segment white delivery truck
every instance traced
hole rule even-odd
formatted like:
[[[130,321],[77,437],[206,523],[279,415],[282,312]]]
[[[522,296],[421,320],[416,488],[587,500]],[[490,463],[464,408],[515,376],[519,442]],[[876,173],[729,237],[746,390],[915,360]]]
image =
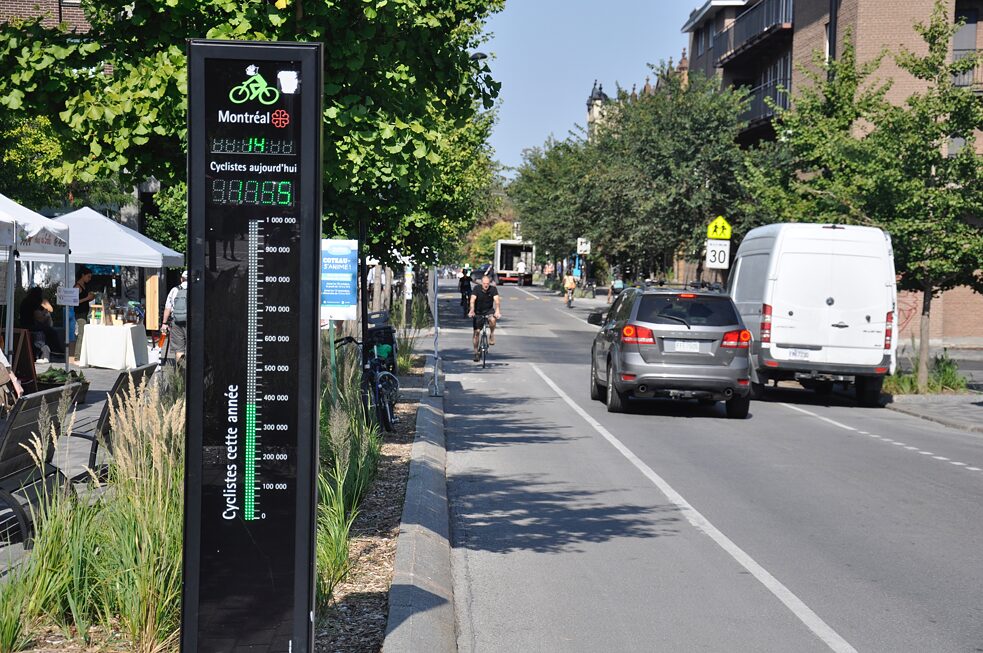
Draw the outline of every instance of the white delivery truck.
[[[897,293],[891,236],[876,228],[849,225],[797,224],[774,224],[750,230],[739,247],[729,281],[729,292],[754,340],[751,354],[753,389],[759,394],[768,381],[795,380],[820,392],[829,392],[835,382],[854,382],[857,399],[862,405],[877,406],[884,376],[896,370],[896,347],[894,333]]]
[[[535,246],[531,243],[519,240],[497,240],[496,245],[494,264],[496,277],[499,284],[513,282],[519,285],[532,285],[533,267],[535,260]]]

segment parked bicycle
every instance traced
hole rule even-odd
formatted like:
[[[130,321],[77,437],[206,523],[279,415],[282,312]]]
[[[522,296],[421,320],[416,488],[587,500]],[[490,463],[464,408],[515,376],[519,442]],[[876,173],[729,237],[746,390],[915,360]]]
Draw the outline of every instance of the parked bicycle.
[[[374,410],[380,425],[385,431],[393,432],[397,419],[395,408],[399,395],[399,383],[397,378],[388,368],[388,357],[381,356],[377,345],[372,348],[372,355],[365,363],[363,370],[363,382],[368,386],[369,410]],[[349,336],[338,340],[335,348],[340,348],[345,345],[354,344],[358,352],[359,360],[362,360],[362,343],[353,337]]]

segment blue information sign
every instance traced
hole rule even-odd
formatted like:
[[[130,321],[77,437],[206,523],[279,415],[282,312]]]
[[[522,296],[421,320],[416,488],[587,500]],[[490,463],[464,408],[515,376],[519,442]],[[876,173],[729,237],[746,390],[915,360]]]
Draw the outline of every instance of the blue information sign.
[[[321,245],[320,290],[320,320],[323,326],[328,320],[357,320],[357,304],[358,241],[348,240],[323,239]]]

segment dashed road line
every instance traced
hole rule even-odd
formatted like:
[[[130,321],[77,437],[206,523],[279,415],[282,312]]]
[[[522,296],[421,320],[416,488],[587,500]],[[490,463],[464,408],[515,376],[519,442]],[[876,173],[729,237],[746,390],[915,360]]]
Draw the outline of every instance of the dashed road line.
[[[516,287],[516,291],[517,290],[524,293],[534,300],[541,300],[542,298],[520,287]]]
[[[661,477],[568,395],[535,364],[531,364],[532,369],[583,419],[647,478],[675,505],[690,524],[710,538],[755,578],[792,612],[795,616],[833,651],[840,653],[856,653],[856,649],[776,578],[717,528]]]
[[[796,406],[785,403],[779,403],[788,408],[805,414],[831,424],[842,429],[853,432],[859,435],[864,435],[897,446],[902,447],[906,450],[916,452],[921,455],[930,456],[934,459],[943,462],[947,462],[954,466],[960,467],[969,471],[983,471],[981,468],[970,466],[966,463],[952,460],[948,457],[936,455],[931,451],[921,450],[917,447],[889,438],[857,429]]]

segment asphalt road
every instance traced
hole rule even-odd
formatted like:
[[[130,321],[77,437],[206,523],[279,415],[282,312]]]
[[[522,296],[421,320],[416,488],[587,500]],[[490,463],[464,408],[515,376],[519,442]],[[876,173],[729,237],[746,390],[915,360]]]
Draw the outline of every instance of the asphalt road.
[[[470,323],[461,318],[456,298],[448,286],[442,294],[442,354],[447,375],[446,426],[458,636],[460,651],[856,651],[913,652],[983,651],[983,438],[882,409],[863,409],[840,397],[819,398],[805,391],[777,390],[765,401],[753,402],[749,420],[727,420],[722,408],[658,401],[637,405],[630,414],[614,415],[588,397],[589,349],[595,328],[585,323],[585,301],[570,310],[540,289],[502,288],[504,319],[486,369],[470,361]]]

